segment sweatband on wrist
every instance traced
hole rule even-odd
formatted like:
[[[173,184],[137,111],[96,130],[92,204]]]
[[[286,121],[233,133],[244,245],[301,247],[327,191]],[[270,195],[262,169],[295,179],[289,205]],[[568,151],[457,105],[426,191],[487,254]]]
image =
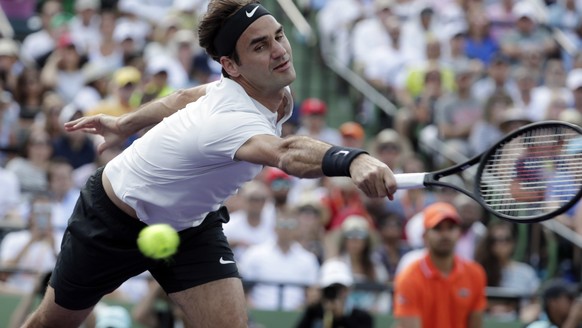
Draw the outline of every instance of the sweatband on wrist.
[[[256,20],[262,16],[271,14],[270,12],[258,3],[253,3],[245,6],[240,9],[233,15],[226,20],[217,34],[213,42],[215,48],[219,57],[231,55],[235,49],[236,43],[244,31]]]
[[[334,176],[345,176],[350,177],[350,171],[349,171],[351,163],[356,157],[362,154],[367,154],[369,153],[361,149],[335,146],[332,146],[325,154],[323,158],[322,165],[322,170],[325,176],[333,177]]]

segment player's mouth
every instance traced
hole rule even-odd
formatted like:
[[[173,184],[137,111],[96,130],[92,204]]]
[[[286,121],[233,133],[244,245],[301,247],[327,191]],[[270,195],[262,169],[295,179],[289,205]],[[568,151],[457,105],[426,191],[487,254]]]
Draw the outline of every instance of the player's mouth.
[[[277,71],[284,71],[291,67],[291,62],[292,61],[288,60],[286,61],[285,61],[281,64],[273,68],[275,69],[272,70]]]

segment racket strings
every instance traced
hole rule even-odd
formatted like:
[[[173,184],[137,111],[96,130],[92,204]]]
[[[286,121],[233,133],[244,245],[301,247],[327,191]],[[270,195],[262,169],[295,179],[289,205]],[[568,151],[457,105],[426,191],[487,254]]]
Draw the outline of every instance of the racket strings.
[[[560,127],[544,127],[532,129],[511,139],[500,145],[491,153],[484,166],[479,179],[479,192],[484,201],[492,210],[505,215],[524,219],[538,216],[557,211],[577,196],[582,187],[582,146],[581,137],[578,131],[561,125]]]

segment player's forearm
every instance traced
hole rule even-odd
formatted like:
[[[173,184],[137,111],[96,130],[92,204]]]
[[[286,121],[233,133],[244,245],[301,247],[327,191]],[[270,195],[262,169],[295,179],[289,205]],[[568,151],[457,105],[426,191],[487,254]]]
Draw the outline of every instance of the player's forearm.
[[[302,136],[292,136],[284,139],[281,145],[281,154],[277,166],[289,174],[302,178],[316,178],[323,176],[322,165],[322,161],[326,152],[332,145],[310,138]]]
[[[120,129],[131,134],[137,132],[142,129],[156,124],[160,122],[165,118],[183,108],[188,104],[197,100],[206,94],[206,84],[192,88],[183,90],[179,90],[165,97],[154,100],[143,105],[134,112],[125,115],[120,118],[118,122]]]

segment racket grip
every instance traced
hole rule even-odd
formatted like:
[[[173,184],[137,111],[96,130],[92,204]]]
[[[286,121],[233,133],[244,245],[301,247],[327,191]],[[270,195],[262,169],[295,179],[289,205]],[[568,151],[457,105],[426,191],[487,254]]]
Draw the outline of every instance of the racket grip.
[[[425,177],[427,173],[405,173],[401,174],[395,174],[395,178],[397,185],[397,189],[419,189],[425,187],[424,182]]]

